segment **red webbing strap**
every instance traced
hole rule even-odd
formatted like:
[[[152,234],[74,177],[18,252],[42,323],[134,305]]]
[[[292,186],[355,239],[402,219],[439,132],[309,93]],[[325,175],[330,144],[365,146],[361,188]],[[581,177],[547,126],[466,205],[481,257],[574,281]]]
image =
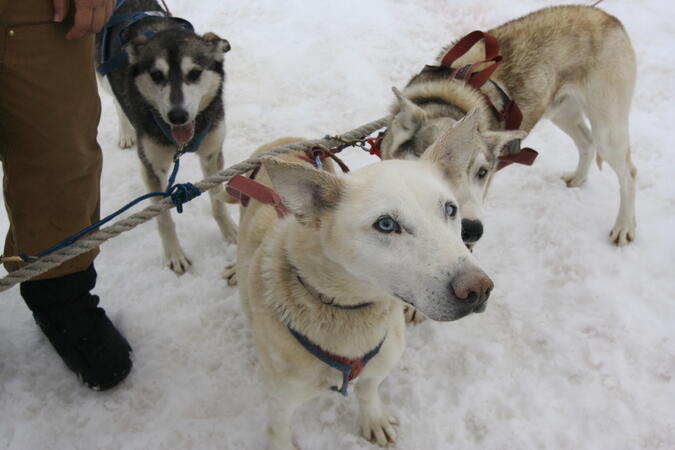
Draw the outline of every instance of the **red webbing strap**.
[[[495,58],[499,55],[499,47],[497,39],[493,36],[480,30],[476,30],[463,37],[445,54],[441,62],[441,65],[449,68],[455,61],[465,54],[478,42],[483,38],[485,42],[485,60],[491,60]]]
[[[309,162],[317,168],[316,158],[318,157],[321,162],[325,161],[326,158],[330,158],[339,166],[343,173],[349,173],[349,168],[334,152],[327,148],[321,145],[315,145],[305,151],[306,158],[300,157],[300,158]]]
[[[359,375],[365,367],[366,364],[364,356],[356,359],[352,359],[336,355],[329,352],[324,351],[329,357],[342,363],[349,365],[351,368],[348,378],[349,382],[350,381],[358,377]]]
[[[477,89],[483,86],[490,78],[501,63],[502,59],[501,55],[490,60],[486,60],[474,64],[474,66],[492,62],[492,64],[481,71],[475,73],[471,72],[467,81],[468,84]]]
[[[485,60],[454,69],[450,74],[450,78],[464,81],[468,84],[477,89],[480,89],[490,78],[494,72],[499,66],[502,60],[501,55],[491,60]],[[480,71],[474,72],[477,67],[491,63],[493,64]]]
[[[237,197],[241,203],[244,207],[247,207],[250,199],[251,198],[242,193],[237,194],[239,195],[235,195],[236,199]],[[258,166],[250,173],[249,178],[253,180],[255,179],[261,168],[261,166]]]
[[[247,204],[249,198],[252,198],[264,204],[270,205],[274,207],[280,219],[291,213],[289,209],[284,205],[282,200],[278,194],[272,189],[250,178],[240,175],[236,175],[230,180],[226,186],[228,194],[244,203],[245,200]]]
[[[465,80],[467,84],[477,89],[483,86],[490,78],[501,63],[502,58],[499,54],[499,45],[496,37],[481,31],[474,31],[459,40],[443,57],[440,65],[450,68],[455,61],[465,54],[477,43],[483,38],[485,45],[485,59],[463,67],[457,68],[451,73],[451,78]],[[501,112],[496,108],[488,96],[483,92],[483,96],[499,121],[504,121],[504,129],[509,130],[514,130],[519,128],[523,118],[521,110],[513,100],[509,99]],[[521,148],[517,152],[504,154],[498,157],[499,161],[497,171],[513,163],[532,165],[538,154],[535,150],[528,148]],[[477,67],[492,62],[492,64],[478,72],[473,73]],[[506,95],[502,90],[502,96]]]
[[[382,155],[380,146],[383,139],[384,139],[385,133],[381,131],[376,138],[370,138],[366,139],[367,144],[370,146],[369,153],[378,157],[382,160]]]
[[[539,153],[530,148],[521,148],[517,153],[501,155],[497,158],[499,161],[497,168],[498,171],[509,165],[513,163],[517,163],[529,166],[533,164]]]
[[[503,115],[505,122],[505,129],[510,130],[518,129],[522,121],[523,117],[522,113],[520,109],[516,103],[512,99],[505,105],[501,114]]]
[[[482,39],[485,41],[485,60],[479,61],[467,66],[455,69],[451,76],[452,78],[465,79],[468,84],[477,89],[484,85],[501,63],[502,58],[499,54],[499,45],[497,39],[493,36],[487,33],[480,31],[474,31],[461,39],[445,54],[440,65],[450,68],[455,61],[469,51],[476,43]],[[476,68],[486,64],[490,64],[489,66],[478,72],[473,73]]]

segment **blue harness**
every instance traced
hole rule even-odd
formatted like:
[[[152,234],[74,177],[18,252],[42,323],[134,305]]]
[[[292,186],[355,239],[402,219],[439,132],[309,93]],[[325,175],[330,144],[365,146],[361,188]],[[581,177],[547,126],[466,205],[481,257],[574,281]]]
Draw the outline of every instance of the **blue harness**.
[[[310,353],[318,359],[329,366],[341,372],[343,376],[342,384],[339,388],[335,386],[331,387],[331,390],[338,392],[344,396],[348,396],[348,385],[349,381],[357,377],[366,365],[380,350],[386,338],[386,335],[378,345],[372,350],[367,353],[361,358],[353,359],[342,357],[327,352],[317,345],[313,343],[305,336],[296,331],[289,325],[287,325],[288,330],[303,347]]]
[[[110,29],[124,22],[125,26],[118,30],[115,37],[118,41],[121,48],[128,44],[128,40],[122,39],[121,34],[128,27],[146,17],[153,16],[166,18],[177,22],[182,26],[190,31],[194,31],[193,25],[187,20],[180,18],[172,17],[165,11],[135,11],[137,12],[119,13],[114,13],[103,28],[101,38],[100,50],[101,62],[97,68],[98,73],[103,76],[107,76],[113,69],[120,66],[128,61],[128,55],[126,51],[122,49],[116,54],[111,56],[109,51]],[[118,0],[115,6],[115,12],[124,4],[126,0]],[[153,31],[144,31],[143,35],[150,36],[156,33]]]

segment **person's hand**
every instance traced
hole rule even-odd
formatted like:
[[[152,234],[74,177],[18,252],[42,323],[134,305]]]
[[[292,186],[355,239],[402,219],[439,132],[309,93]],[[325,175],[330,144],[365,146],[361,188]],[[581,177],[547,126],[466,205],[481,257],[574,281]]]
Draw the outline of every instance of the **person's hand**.
[[[95,33],[100,31],[107,22],[112,14],[116,0],[53,0],[55,13],[54,18],[54,22],[62,22],[67,15],[71,2],[74,3],[75,8],[74,25],[66,35],[66,39],[78,39],[90,33]]]

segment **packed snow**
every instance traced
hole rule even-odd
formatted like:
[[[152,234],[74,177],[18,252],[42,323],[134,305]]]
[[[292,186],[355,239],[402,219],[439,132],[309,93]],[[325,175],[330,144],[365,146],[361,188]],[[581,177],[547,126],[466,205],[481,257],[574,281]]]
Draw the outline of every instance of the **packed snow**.
[[[408,329],[408,346],[400,362],[380,388],[383,400],[399,421],[397,449],[596,449],[675,448],[675,153],[673,149],[675,7],[670,1],[605,0],[601,6],[624,22],[638,55],[638,81],[631,118],[632,157],[637,167],[637,242],[618,249],[607,239],[618,207],[618,183],[612,170],[594,168],[581,188],[567,189],[559,176],[576,165],[577,153],[571,140],[549,122],[540,122],[525,143],[541,152],[532,168],[514,165],[496,175],[488,200],[485,235],[474,252],[496,284],[486,312],[449,323],[426,322]],[[265,449],[266,397],[251,335],[240,307],[237,288],[228,287],[220,276],[225,264],[234,260],[236,248],[223,242],[204,195],[185,206],[183,215],[174,214],[181,242],[195,265],[180,278],[165,267],[155,223],[145,224],[105,244],[96,262],[99,278],[95,293],[134,348],[134,369],[126,381],[114,390],[101,393],[88,390],[71,374],[41,334],[15,288],[0,295],[0,449],[185,449],[190,448]],[[246,2],[170,0],[174,14],[191,20],[199,32],[213,31],[230,41],[232,49],[226,56],[226,109],[228,134],[224,146],[226,166],[245,159],[259,145],[282,136],[317,137],[347,131],[385,115],[393,99],[391,86],[403,87],[409,78],[437,55],[442,46],[474,29],[486,29],[553,3],[547,0],[467,1],[344,0],[332,2],[254,0]],[[359,436],[357,399],[328,391],[299,408],[292,422],[296,441],[301,449],[367,449],[375,447]],[[145,191],[136,152],[117,149],[117,125],[112,99],[102,93],[103,114],[99,130],[104,156],[102,212],[107,214]],[[202,180],[196,157],[184,157],[178,182]],[[376,160],[357,149],[345,150],[346,161],[356,167]],[[3,212],[0,228],[7,230],[7,219]]]

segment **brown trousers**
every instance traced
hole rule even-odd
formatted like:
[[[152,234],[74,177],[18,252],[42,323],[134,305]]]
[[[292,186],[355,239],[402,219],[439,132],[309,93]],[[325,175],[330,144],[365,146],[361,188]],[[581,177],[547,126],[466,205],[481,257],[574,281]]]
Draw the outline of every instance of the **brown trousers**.
[[[65,40],[65,35],[72,23],[57,24],[53,22],[53,0],[0,0],[0,153],[4,174],[4,197],[10,226],[6,237],[4,253],[7,257],[24,253],[31,255],[46,249],[98,220],[99,216],[102,155],[96,139],[100,110],[94,67],[94,36],[72,41]],[[90,265],[98,252],[97,248],[69,261],[34,279],[51,278],[82,271]],[[25,263],[5,263],[6,270],[16,270]]]

